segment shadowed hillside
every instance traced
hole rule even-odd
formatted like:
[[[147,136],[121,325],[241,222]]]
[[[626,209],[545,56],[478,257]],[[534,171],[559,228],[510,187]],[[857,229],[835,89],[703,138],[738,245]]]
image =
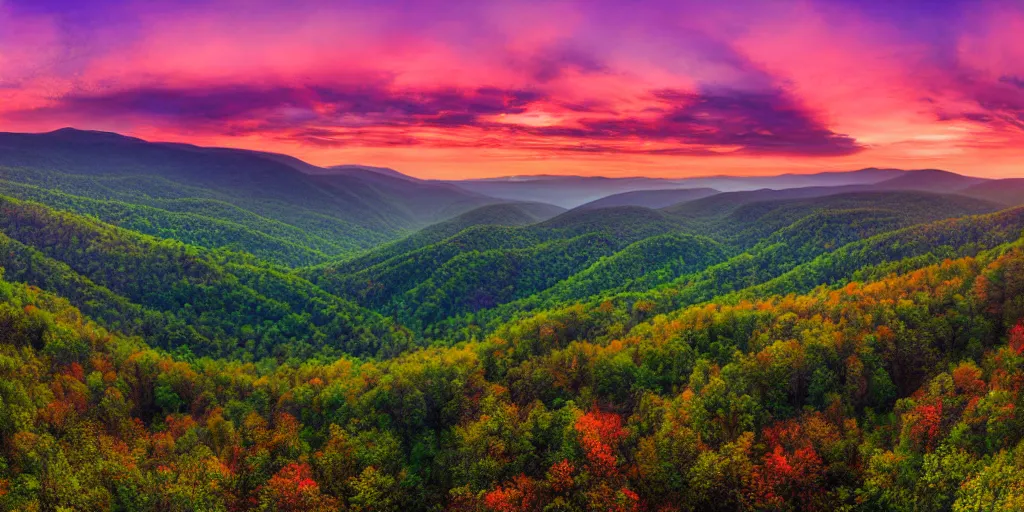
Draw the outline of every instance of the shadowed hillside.
[[[256,238],[274,238],[280,246],[305,243],[304,235],[326,241],[316,247],[318,253],[284,255],[278,260],[292,264],[305,264],[373,246],[497,200],[471,193],[449,184],[405,179],[359,168],[339,173],[312,173],[318,168],[284,155],[177,144],[152,143],[115,134],[66,129],[44,134],[0,134],[0,181],[7,184],[4,193],[46,203],[59,192],[79,199],[63,196],[53,205],[99,216],[105,220],[129,226],[140,226],[150,221],[167,227],[142,230],[160,236],[176,237],[183,229],[172,226],[172,212],[190,215],[188,222],[207,232],[223,228],[254,233],[252,243],[239,235],[239,248],[260,253],[269,244]],[[109,214],[90,200],[115,201],[123,208],[126,204],[143,206],[129,214]],[[214,247],[224,247],[216,237],[181,237],[187,242]],[[238,210],[225,219],[224,209]],[[235,223],[231,227],[217,222],[226,220]],[[46,189],[45,195],[27,187]]]
[[[964,195],[997,202],[1009,206],[1013,206],[1024,204],[1024,178],[1018,178],[1016,179],[1010,179],[992,180],[972,185],[959,192]]]
[[[640,206],[648,208],[657,209],[718,194],[718,190],[707,188],[699,188],[697,189],[675,189],[626,192],[612,195],[587,203],[578,207],[580,209],[593,209],[623,206]]]

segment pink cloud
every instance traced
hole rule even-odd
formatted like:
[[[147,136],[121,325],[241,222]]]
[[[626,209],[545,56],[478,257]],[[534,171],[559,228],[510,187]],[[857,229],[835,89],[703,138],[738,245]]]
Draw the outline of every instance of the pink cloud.
[[[954,21],[942,34],[918,33],[853,3],[823,2],[638,5],[631,7],[576,2],[418,3],[300,1],[286,10],[276,2],[220,0],[171,9],[130,1],[119,4],[115,23],[72,26],[59,10],[26,12],[0,5],[0,27],[18,27],[0,34],[0,127],[10,130],[44,130],[71,124],[166,139],[274,149],[328,164],[343,160],[397,166],[388,156],[428,173],[631,172],[666,174],[845,168],[862,165],[941,166],[974,173],[1007,174],[1024,154],[1024,90],[1016,82],[1024,76],[1023,9],[995,0]],[[442,160],[418,162],[409,155]]]

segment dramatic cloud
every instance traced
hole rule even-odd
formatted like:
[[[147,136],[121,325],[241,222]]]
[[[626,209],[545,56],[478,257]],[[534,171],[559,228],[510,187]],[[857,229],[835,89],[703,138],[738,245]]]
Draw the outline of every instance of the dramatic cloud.
[[[617,139],[632,137],[643,139],[676,141],[691,146],[701,146],[711,148],[734,148],[738,151],[755,154],[802,155],[847,155],[862,149],[852,138],[832,132],[814,118],[813,114],[799,107],[780,90],[754,93],[727,90],[696,93],[673,90],[654,91],[655,96],[666,104],[664,108],[654,110],[658,114],[651,120],[633,119],[588,120],[582,123],[585,128],[578,134],[584,138]],[[559,133],[555,128],[540,133]]]
[[[267,88],[242,85],[221,85],[191,89],[159,87],[147,87],[94,94],[69,94],[56,101],[54,105],[24,114],[29,116],[56,115],[67,113],[93,115],[132,115],[151,116],[183,122],[224,122],[282,117],[291,117],[293,122],[315,121],[346,125],[348,120],[357,125],[373,125],[388,126],[418,123],[444,125],[471,124],[478,116],[524,112],[529,105],[543,98],[542,94],[527,90],[501,90],[490,86],[467,91],[452,89],[392,91],[385,84],[355,84],[346,86],[280,86]]]
[[[1024,79],[1014,76],[1007,75],[1000,77],[999,81],[1016,87],[1024,90]]]
[[[1014,76],[1003,75],[996,80],[989,80],[985,77],[961,71],[950,90],[963,99],[959,102],[935,103],[938,120],[943,121],[967,120],[985,126],[995,132],[1006,130],[1017,132],[1024,132],[1024,83]]]
[[[540,50],[530,57],[525,63],[520,64],[514,59],[510,60],[514,66],[518,65],[527,72],[530,78],[539,83],[547,83],[562,78],[571,73],[586,74],[607,73],[611,71],[608,67],[595,56],[585,50],[568,43],[562,43]]]
[[[134,0],[6,0],[0,4],[0,130],[41,131],[67,126],[118,131],[146,138],[281,151],[321,164],[349,162],[395,166],[418,175],[444,177],[558,172],[677,175],[842,169],[865,166],[938,167],[993,176],[1019,174],[1024,144],[1024,4],[1002,0],[934,2],[835,1],[781,2],[738,0],[727,2],[472,2],[296,0],[287,6],[268,0],[206,0],[169,3]]]
[[[96,94],[68,94],[51,106],[15,114],[30,117],[137,117],[162,120],[172,126],[185,125],[192,129],[231,132],[274,132],[281,138],[323,146],[355,144],[397,146],[430,143],[414,133],[425,128],[468,129],[548,139],[562,143],[545,145],[548,150],[621,152],[669,154],[713,154],[714,150],[757,154],[829,156],[850,154],[862,149],[852,138],[833,133],[781,91],[745,92],[733,90],[694,92],[667,89],[647,92],[645,117],[623,116],[573,105],[561,106],[544,94],[533,90],[507,90],[490,87],[474,89],[398,90],[387,84],[357,84],[349,85],[260,88],[240,85],[183,89],[149,87]],[[505,121],[507,117],[525,114],[537,107],[581,117],[555,125],[539,126],[526,121]],[[623,141],[655,141],[674,145],[667,147],[640,149],[616,144]],[[490,145],[494,147],[543,146],[539,141],[528,143],[511,138]],[[601,145],[585,145],[590,141],[601,141]],[[453,145],[451,140],[434,144]]]

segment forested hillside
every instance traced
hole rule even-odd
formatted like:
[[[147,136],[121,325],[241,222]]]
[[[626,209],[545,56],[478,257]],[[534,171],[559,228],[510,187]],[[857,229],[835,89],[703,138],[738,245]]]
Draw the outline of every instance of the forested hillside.
[[[453,333],[451,329],[473,328],[509,319],[516,312],[584,300],[593,301],[622,292],[644,292],[674,282],[672,289],[693,297],[688,303],[767,281],[819,256],[874,235],[938,219],[999,210],[997,204],[967,197],[913,192],[860,192],[805,199],[764,199],[765,193],[722,194],[662,210],[633,207],[573,210],[543,223],[520,227],[478,226],[430,244],[393,244],[356,259],[300,271],[300,275],[331,292],[352,299],[430,337],[463,339],[471,333]],[[683,207],[722,196],[723,205],[680,212]]]
[[[237,356],[247,360],[273,354],[282,357],[308,356],[322,349],[335,353],[374,354],[381,350],[394,354],[406,347],[392,347],[391,322],[348,301],[325,293],[306,281],[246,254],[205,250],[176,241],[160,240],[71,214],[58,212],[36,204],[0,198],[0,261],[9,278],[46,288],[74,300],[86,313],[125,333],[145,335],[152,345],[169,349],[184,348],[201,355]]]
[[[8,509],[220,510],[262,508],[281,510],[532,510],[554,505],[564,510],[882,509],[974,510],[978,502],[1009,511],[1022,504],[1022,369],[1024,365],[1024,254],[1016,242],[977,254],[834,289],[823,287],[805,295],[769,296],[690,307],[649,319],[631,315],[615,319],[620,334],[602,341],[591,340],[587,326],[616,312],[575,310],[513,323],[485,340],[455,347],[415,351],[384,362],[346,358],[289,363],[244,363],[169,355],[93,324],[65,301],[25,285],[0,284],[4,341],[0,359],[4,463],[0,501]]]
[[[640,206],[657,209],[718,194],[717,190],[709,188],[695,188],[691,189],[641,190],[610,195],[590,202],[578,207],[580,209],[587,209],[608,208],[622,206]]]
[[[0,510],[243,511],[450,511],[1020,510],[1024,503],[1024,209],[988,182],[928,171],[869,170],[852,177],[821,176],[822,187],[718,192],[709,190],[632,193],[568,211],[546,203],[498,201],[459,188],[360,166],[315,168],[280,155],[147,143],[108,134],[62,131],[38,136],[0,135],[0,186]],[[940,176],[927,187],[907,176]]]
[[[1013,206],[1024,204],[1024,178],[1009,178],[1011,179],[991,180],[978,184],[973,185],[963,190],[962,194],[1002,203],[1008,206]]]
[[[157,236],[179,239],[204,247],[241,249],[292,266],[307,265],[356,252],[402,236],[427,225],[453,217],[480,206],[501,202],[448,184],[400,178],[366,170],[331,170],[318,168],[287,156],[257,152],[148,142],[115,134],[67,129],[42,134],[0,133],[0,193],[98,217],[104,221]]]

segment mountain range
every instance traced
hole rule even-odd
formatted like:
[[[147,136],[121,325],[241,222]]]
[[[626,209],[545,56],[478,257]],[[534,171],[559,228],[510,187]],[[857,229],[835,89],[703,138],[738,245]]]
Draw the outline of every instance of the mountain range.
[[[418,179],[388,168],[354,165],[320,167],[280,154],[144,141],[115,134],[66,129],[44,134],[0,134],[0,510],[457,510],[489,512],[515,510],[1016,510],[1024,493],[1024,200],[1024,179],[990,180],[936,170],[870,169],[802,175],[670,179],[549,176],[443,181]]]

